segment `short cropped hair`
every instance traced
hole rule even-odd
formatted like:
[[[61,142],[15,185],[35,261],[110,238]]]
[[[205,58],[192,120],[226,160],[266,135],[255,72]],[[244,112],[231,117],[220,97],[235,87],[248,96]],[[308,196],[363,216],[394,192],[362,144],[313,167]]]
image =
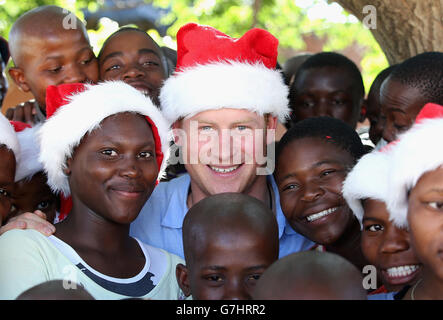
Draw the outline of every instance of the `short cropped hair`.
[[[443,103],[443,52],[426,52],[417,55],[406,60],[401,63],[392,72],[388,79],[391,79],[399,82],[409,87],[418,89],[428,103],[429,102],[436,103],[442,105]]]

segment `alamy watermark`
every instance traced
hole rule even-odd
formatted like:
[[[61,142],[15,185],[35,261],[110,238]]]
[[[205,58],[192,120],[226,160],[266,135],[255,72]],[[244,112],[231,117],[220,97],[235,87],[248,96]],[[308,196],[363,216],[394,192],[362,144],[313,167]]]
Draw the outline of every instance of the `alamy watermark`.
[[[362,10],[362,13],[366,15],[365,16],[362,21],[364,27],[368,29],[372,29],[373,30],[377,28],[377,10],[375,6],[371,5],[365,5]]]

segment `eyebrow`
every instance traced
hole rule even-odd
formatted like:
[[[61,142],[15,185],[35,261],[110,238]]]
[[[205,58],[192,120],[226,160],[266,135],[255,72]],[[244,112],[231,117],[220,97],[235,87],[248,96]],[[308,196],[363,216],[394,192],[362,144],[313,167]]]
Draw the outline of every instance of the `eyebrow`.
[[[207,266],[202,269],[207,269],[217,271],[226,270],[226,268],[222,266],[218,266],[217,265],[213,266]]]
[[[342,163],[338,161],[334,160],[333,160],[327,159],[329,160],[324,160],[314,164],[309,168],[316,168],[321,166],[325,164],[335,164],[342,165]],[[289,178],[295,177],[298,176],[294,173],[290,173],[286,175],[282,178],[282,182],[283,181]]]
[[[122,51],[116,51],[109,54],[102,60],[102,64],[104,64],[106,60],[115,57],[124,55]],[[160,55],[154,50],[145,48],[141,48],[143,49],[138,50],[138,54],[153,54],[160,58]]]
[[[385,222],[382,220],[377,218],[369,217],[363,217],[362,222],[369,221],[367,220],[371,221],[380,222]]]
[[[44,61],[55,59],[59,59],[63,57],[63,55],[53,55],[55,56],[50,56],[46,57]],[[83,48],[78,51],[78,53],[88,49],[91,50],[91,47],[89,46],[87,46]]]
[[[405,114],[407,113],[403,110],[399,108],[391,107],[387,109],[393,112],[399,112]]]

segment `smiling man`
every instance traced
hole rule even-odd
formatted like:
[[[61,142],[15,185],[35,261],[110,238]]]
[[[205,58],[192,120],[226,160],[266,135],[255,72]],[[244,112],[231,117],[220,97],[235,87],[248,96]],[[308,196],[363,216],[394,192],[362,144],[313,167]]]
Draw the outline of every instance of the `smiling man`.
[[[161,90],[160,99],[163,113],[173,125],[175,142],[182,149],[182,156],[188,173],[171,181],[159,184],[146,204],[137,220],[130,226],[133,235],[152,245],[157,246],[183,257],[182,224],[188,209],[201,200],[212,195],[227,192],[245,193],[262,201],[276,214],[279,228],[280,256],[309,248],[313,244],[297,233],[288,225],[281,210],[277,187],[271,175],[273,168],[272,153],[263,152],[267,144],[273,141],[273,133],[279,120],[283,122],[289,111],[287,98],[288,90],[283,81],[282,75],[276,70],[278,40],[267,31],[259,29],[250,30],[242,38],[234,39],[210,27],[191,23],[182,27],[177,34],[178,54],[176,73],[167,80]]]

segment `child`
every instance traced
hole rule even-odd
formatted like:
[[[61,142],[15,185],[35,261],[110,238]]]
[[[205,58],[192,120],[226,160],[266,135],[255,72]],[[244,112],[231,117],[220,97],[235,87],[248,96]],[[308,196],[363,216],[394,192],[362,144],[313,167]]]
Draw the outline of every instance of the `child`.
[[[8,219],[26,212],[32,212],[39,210],[45,214],[48,221],[53,222],[57,222],[56,217],[59,206],[57,197],[50,188],[47,183],[47,178],[43,170],[43,165],[38,159],[40,150],[37,137],[37,133],[41,126],[40,124],[32,128],[28,125],[24,124],[25,126],[17,132],[21,152],[20,156],[20,160],[17,165],[14,188],[11,202],[12,204],[10,213]]]
[[[370,123],[369,137],[378,150],[387,143],[382,139],[384,125],[386,120],[385,116],[381,113],[380,98],[380,88],[382,83],[389,75],[395,67],[397,65],[394,65],[387,68],[380,72],[372,83],[367,97],[366,104],[367,109],[366,116]]]
[[[288,222],[294,230],[314,242],[325,247],[326,251],[334,252],[346,258],[360,269],[367,264],[361,252],[360,241],[361,233],[359,223],[346,203],[341,193],[342,185],[347,173],[364,153],[364,147],[357,133],[348,125],[340,120],[329,117],[317,117],[304,120],[294,125],[283,137],[277,146],[276,155],[276,169],[274,173],[279,191],[282,210]]]
[[[8,83],[4,72],[6,67],[9,60],[10,55],[9,54],[8,43],[4,38],[0,36],[0,110],[1,112],[3,102],[7,92],[8,88]]]
[[[29,123],[41,122],[45,120],[45,100],[46,88],[50,85],[58,85],[63,83],[88,82],[96,83],[98,79],[98,66],[96,58],[91,48],[85,26],[74,14],[62,8],[53,5],[39,7],[29,11],[17,19],[11,29],[9,36],[9,48],[15,67],[9,69],[9,75],[23,92],[31,92],[34,96],[38,107],[35,108],[35,116],[31,116],[29,107],[26,111],[27,113],[22,115],[23,119],[18,119],[16,115],[14,119]],[[15,113],[24,113],[19,107]]]
[[[10,122],[0,113],[0,226],[1,226],[9,213],[11,204],[11,194],[13,189],[14,179],[16,168],[16,161],[20,152],[20,146],[14,129]]]
[[[404,286],[416,283],[420,277],[421,265],[410,244],[410,236],[407,229],[397,227],[392,221],[392,217],[386,206],[388,199],[390,166],[395,165],[392,161],[389,148],[382,151],[375,151],[363,156],[347,176],[343,186],[343,195],[352,211],[362,226],[362,239],[361,244],[363,254],[370,264],[375,266],[383,285],[373,293],[400,291]]]
[[[363,279],[359,271],[350,262],[335,254],[325,252],[307,251],[292,254],[278,260],[267,269],[257,283],[253,293],[254,300],[366,300],[366,294],[362,284]]]
[[[413,57],[406,60],[397,66],[392,72],[388,78],[383,81],[380,92],[380,102],[383,114],[386,116],[386,125],[384,126],[383,137],[387,142],[395,141],[398,134],[404,132],[412,126],[417,115],[425,104],[429,102],[443,104],[443,52],[426,52]]]
[[[78,284],[74,284],[70,283],[70,287],[65,288],[66,284],[63,280],[51,280],[37,285],[27,290],[18,296],[16,300],[95,300],[82,286]]]
[[[48,183],[54,191],[73,196],[73,207],[67,218],[58,224],[55,235],[47,238],[35,230],[16,230],[8,231],[0,237],[0,262],[2,266],[0,298],[10,299],[39,283],[51,280],[66,279],[81,284],[96,299],[121,299],[131,297],[139,297],[157,299],[179,299],[180,291],[175,278],[175,266],[183,260],[164,251],[144,244],[129,235],[129,225],[136,217],[154,189],[159,170],[167,150],[166,136],[168,125],[157,108],[141,93],[125,83],[118,81],[92,85],[74,84],[48,87],[47,100],[47,113],[49,117],[40,130],[41,160],[48,175]]]
[[[186,266],[178,263],[176,273],[179,284],[186,296],[192,295],[194,300],[202,300],[251,299],[251,293],[257,281],[266,268],[278,259],[278,230],[277,223],[273,214],[262,202],[250,196],[238,193],[223,193],[205,198],[192,207],[187,213],[183,223],[183,241]]]
[[[143,92],[152,99],[155,104],[159,107],[159,95],[161,87],[168,74],[168,65],[162,50],[155,42],[145,31],[139,29],[126,27],[120,29],[107,38],[98,56],[100,75],[100,80],[121,80],[131,85],[137,89]]]
[[[443,106],[432,104],[427,104],[418,115],[415,123],[410,130],[400,136],[399,140],[393,149],[392,160],[395,164],[390,175],[390,197],[388,203],[388,209],[394,213],[394,221],[398,226],[409,227],[412,245],[418,258],[423,263],[422,278],[411,287],[407,286],[397,294],[397,299],[416,300],[428,299],[437,300],[443,300],[443,163],[443,150],[441,146],[441,139],[443,135]]]
[[[291,118],[294,123],[311,117],[322,116],[328,116],[339,119],[345,122],[355,129],[358,121],[362,121],[364,117],[364,98],[365,92],[362,78],[360,72],[355,64],[346,57],[340,54],[332,52],[322,52],[309,57],[300,67],[290,88],[290,107],[292,110]]]

